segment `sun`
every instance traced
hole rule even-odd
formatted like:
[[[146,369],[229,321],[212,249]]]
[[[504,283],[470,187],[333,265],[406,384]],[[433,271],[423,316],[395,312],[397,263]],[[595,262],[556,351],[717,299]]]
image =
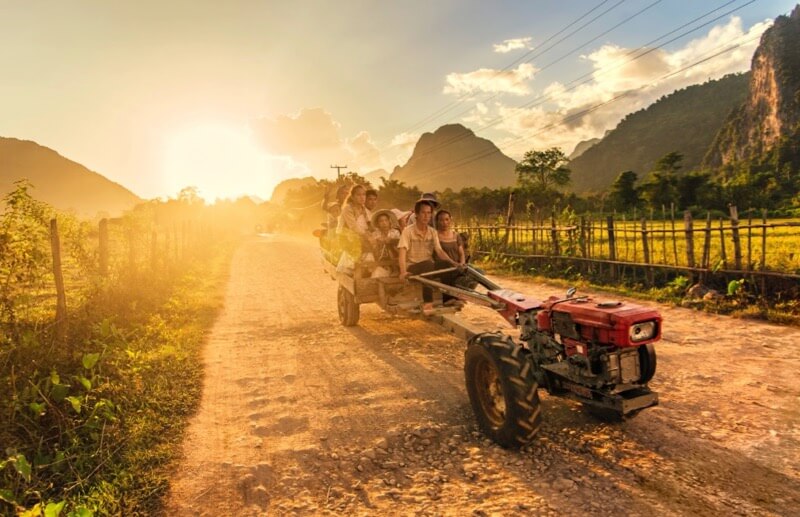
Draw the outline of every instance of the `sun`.
[[[189,186],[197,187],[199,195],[209,202],[224,198],[233,199],[248,195],[252,195],[264,199],[269,198],[275,185],[280,181],[272,166],[273,159],[258,145],[249,127],[217,123],[204,123],[175,131],[165,136],[162,166],[162,191],[177,193],[183,188]]]

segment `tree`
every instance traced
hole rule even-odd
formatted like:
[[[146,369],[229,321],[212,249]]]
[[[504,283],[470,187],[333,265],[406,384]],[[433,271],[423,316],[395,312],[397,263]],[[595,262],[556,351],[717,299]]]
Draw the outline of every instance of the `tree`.
[[[528,201],[525,206],[540,207],[548,212],[563,196],[560,189],[569,184],[571,171],[565,166],[569,160],[560,148],[554,147],[544,151],[531,150],[525,153],[522,161],[518,163],[515,169],[518,176],[517,182]]]
[[[658,160],[653,169],[649,178],[642,187],[644,197],[652,208],[656,208],[678,202],[678,178],[677,173],[683,166],[679,163],[683,160],[683,155],[677,152],[670,152]]]
[[[611,186],[609,194],[609,200],[613,208],[621,212],[625,212],[631,210],[639,205],[640,201],[639,193],[635,185],[638,179],[638,175],[634,172],[629,170],[620,173],[614,182]]]
[[[544,151],[531,150],[525,153],[522,161],[517,164],[515,171],[518,175],[518,184],[523,188],[542,191],[556,191],[570,183],[570,171],[566,166],[569,160],[560,148],[554,147]]]
[[[699,206],[707,208],[711,208],[714,203],[714,197],[715,190],[711,183],[710,174],[702,172],[691,172],[678,178],[677,183],[677,187],[679,199],[678,202],[680,208],[687,209],[694,206]]]
[[[382,177],[381,180],[382,184],[379,186],[378,191],[379,206],[386,207],[396,207],[404,210],[408,210],[412,209],[417,199],[419,199],[422,193],[416,186],[410,187],[401,181]]]

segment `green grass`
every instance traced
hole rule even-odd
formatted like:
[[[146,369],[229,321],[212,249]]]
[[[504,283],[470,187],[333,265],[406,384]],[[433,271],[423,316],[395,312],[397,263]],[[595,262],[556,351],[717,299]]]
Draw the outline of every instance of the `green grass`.
[[[158,511],[167,489],[171,467],[179,452],[188,418],[197,410],[202,386],[201,350],[221,304],[234,242],[222,242],[201,250],[165,271],[145,274],[122,274],[83,293],[80,302],[71,303],[69,334],[70,353],[54,347],[47,333],[27,332],[0,364],[0,380],[4,394],[0,395],[0,440],[6,449],[0,452],[0,514],[16,512],[25,515],[54,514],[59,507],[62,515],[149,515]]]

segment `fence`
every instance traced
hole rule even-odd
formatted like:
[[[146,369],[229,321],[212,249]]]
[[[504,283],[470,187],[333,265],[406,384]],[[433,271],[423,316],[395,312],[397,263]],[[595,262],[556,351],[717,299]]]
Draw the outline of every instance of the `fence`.
[[[7,338],[13,343],[19,343],[27,333],[51,335],[55,343],[68,345],[67,337],[69,314],[106,285],[152,285],[153,280],[173,274],[202,247],[209,248],[216,230],[209,217],[177,218],[160,218],[154,213],[132,213],[123,218],[103,219],[97,223],[82,222],[68,216],[55,217],[45,211],[20,213],[7,212],[1,219],[0,247],[4,249],[0,264],[0,345]],[[150,282],[143,282],[145,274]]]
[[[741,220],[736,207],[731,207],[729,216],[713,218],[710,213],[704,219],[696,220],[687,211],[679,221],[673,211],[662,210],[661,218],[628,219],[624,216],[581,217],[565,222],[552,218],[521,224],[486,226],[466,226],[459,229],[470,233],[473,252],[500,254],[526,260],[534,265],[576,269],[586,274],[601,275],[613,281],[632,280],[654,285],[679,274],[701,282],[712,282],[717,279],[747,278],[752,286],[763,294],[797,290],[800,282],[800,255],[794,249],[800,242],[800,221],[784,220],[768,220],[764,211],[757,214],[750,210],[745,220]]]

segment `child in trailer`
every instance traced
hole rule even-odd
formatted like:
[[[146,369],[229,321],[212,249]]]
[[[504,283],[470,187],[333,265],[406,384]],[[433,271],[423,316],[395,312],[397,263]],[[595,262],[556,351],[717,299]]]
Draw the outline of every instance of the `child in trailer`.
[[[379,210],[372,215],[371,224],[376,229],[371,232],[370,237],[374,260],[378,262],[385,261],[396,261],[398,256],[397,247],[400,237],[400,231],[394,227],[397,225],[397,220],[392,211],[384,209],[385,210]],[[372,272],[371,277],[376,278],[390,276],[395,268],[391,266],[384,265],[380,265]]]

